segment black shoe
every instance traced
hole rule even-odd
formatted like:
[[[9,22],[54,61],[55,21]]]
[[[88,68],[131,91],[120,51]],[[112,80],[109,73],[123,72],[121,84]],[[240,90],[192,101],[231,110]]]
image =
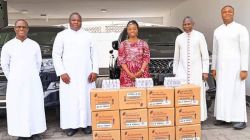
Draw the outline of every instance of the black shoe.
[[[246,128],[246,123],[244,122],[237,122],[233,123],[233,128],[237,130],[240,130]]]
[[[28,137],[18,137],[17,140],[28,140],[30,138]]]
[[[72,136],[77,133],[78,129],[66,129],[65,132],[67,136]]]
[[[41,138],[37,133],[36,135],[32,135],[31,140],[41,140]]]
[[[83,128],[83,130],[84,134],[92,134],[92,126],[88,126],[85,128]]]
[[[214,123],[214,125],[218,126],[228,124],[224,121],[218,120],[215,120]]]

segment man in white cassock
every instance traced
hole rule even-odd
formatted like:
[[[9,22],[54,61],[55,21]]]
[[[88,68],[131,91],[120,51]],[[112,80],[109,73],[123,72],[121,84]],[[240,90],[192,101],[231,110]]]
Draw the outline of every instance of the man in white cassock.
[[[248,66],[249,46],[249,35],[247,29],[243,26],[233,21],[234,13],[234,7],[227,5],[222,8],[221,13],[224,24],[220,26],[214,31],[213,46],[212,71],[213,76],[216,77],[217,84],[216,91],[215,107],[214,114],[216,118],[215,125],[222,125],[229,122],[232,122],[235,129],[242,129],[246,127],[247,117],[246,106],[246,102],[245,95],[246,97],[245,85],[245,81],[247,77]]]
[[[175,76],[183,80],[188,84],[193,84],[197,85],[201,87],[200,99],[201,113],[201,121],[205,121],[207,118],[206,97],[205,85],[204,81],[207,80],[209,71],[209,57],[207,48],[207,44],[205,38],[203,34],[193,29],[194,23],[193,19],[188,16],[184,18],[183,23],[183,28],[184,32],[178,36],[177,36],[175,44],[174,63],[173,68],[173,72]]]
[[[16,36],[15,38],[7,42],[3,47],[1,53],[1,65],[4,73],[8,81],[7,86],[6,100],[7,112],[7,119],[8,131],[9,135],[18,137],[18,140],[23,140],[31,138],[33,140],[38,140],[42,138],[37,134],[44,132],[46,129],[46,124],[44,106],[44,99],[42,85],[39,75],[42,60],[41,55],[40,47],[37,42],[27,38],[28,28],[28,24],[25,20],[21,19],[16,21],[14,29]]]
[[[79,13],[72,13],[69,18],[70,28],[63,31],[57,34],[56,38],[54,43],[52,56],[55,69],[58,76],[60,76],[60,125],[62,129],[66,129],[65,133],[69,136],[73,136],[78,130],[78,128],[83,128],[83,132],[86,134],[91,134],[92,132],[91,122],[90,99],[90,90],[95,87],[95,81],[99,70],[98,65],[98,59],[97,50],[93,43],[91,35],[82,28],[82,19]]]

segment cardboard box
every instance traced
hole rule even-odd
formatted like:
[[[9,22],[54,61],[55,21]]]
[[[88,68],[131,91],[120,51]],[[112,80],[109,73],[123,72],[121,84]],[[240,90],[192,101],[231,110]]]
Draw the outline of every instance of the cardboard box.
[[[175,87],[175,107],[188,106],[200,105],[200,88],[199,86],[188,84],[190,85],[184,85],[179,87]]]
[[[176,140],[201,140],[201,125],[199,124],[195,124],[197,125],[193,125],[177,126],[176,129]]]
[[[136,109],[134,110],[122,110],[120,111],[121,121],[121,129],[125,129],[138,128],[144,128],[148,127],[148,124],[147,109]]]
[[[120,129],[120,118],[119,111],[102,111],[98,112],[92,112],[92,129],[95,130],[111,130]]]
[[[149,88],[147,90],[147,107],[150,108],[169,107],[174,107],[174,88],[170,88],[169,86],[169,88],[162,86],[155,86],[157,87]]]
[[[94,89],[92,90],[91,91],[91,110],[94,111],[111,110],[118,110],[119,108],[119,94],[118,90],[108,90],[98,89]]]
[[[159,128],[149,128],[149,140],[175,140],[175,127],[161,127]]]
[[[108,131],[93,131],[92,138],[94,140],[120,140],[120,130],[112,130]]]
[[[148,140],[148,129],[146,128],[144,129],[133,129],[121,130],[121,140]]]
[[[175,112],[176,118],[176,126],[183,125],[195,124],[199,124],[200,122],[200,106],[193,106],[191,107],[182,107],[176,108]]]
[[[175,113],[174,108],[159,108],[157,109],[148,109],[148,122],[149,127],[163,127],[174,126],[175,122],[175,115],[174,115]]]
[[[120,103],[119,105],[120,109],[131,109],[146,108],[146,89],[142,88],[123,88],[119,90],[119,103]]]

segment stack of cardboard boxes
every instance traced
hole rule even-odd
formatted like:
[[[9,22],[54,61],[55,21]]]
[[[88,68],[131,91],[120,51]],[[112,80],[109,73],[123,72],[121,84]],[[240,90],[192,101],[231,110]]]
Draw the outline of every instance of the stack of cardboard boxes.
[[[146,93],[146,89],[142,88],[125,88],[119,90],[120,107],[121,127],[121,140],[138,139],[148,140],[148,126],[147,105],[146,97],[147,97]]]
[[[95,89],[91,91],[91,98],[92,122],[93,136],[93,140],[120,140],[120,124],[119,103],[119,94],[118,90],[111,90]]]
[[[163,86],[162,87],[158,87],[148,88],[147,91],[147,97],[148,113],[149,121],[148,119],[149,125],[149,140],[156,140],[160,139],[169,140],[175,140],[175,129],[174,124],[175,126],[175,122],[174,95],[174,88],[167,88]]]
[[[92,124],[93,132],[93,140],[164,140],[180,140],[180,139],[200,137],[201,134],[200,129],[200,110],[199,106],[200,98],[199,87],[192,85],[185,86],[174,88],[167,88],[162,86],[143,89],[145,88],[123,88],[119,90],[111,90],[95,89],[91,91]]]
[[[180,140],[191,139],[200,140],[201,138],[201,134],[200,115],[200,87],[198,87],[194,85],[183,85],[185,86],[177,87],[175,89],[175,104],[176,132],[176,140]]]

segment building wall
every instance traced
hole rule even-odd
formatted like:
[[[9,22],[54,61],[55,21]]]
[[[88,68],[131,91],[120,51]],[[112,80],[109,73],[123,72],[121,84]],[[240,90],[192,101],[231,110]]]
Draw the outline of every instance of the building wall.
[[[179,5],[175,8],[170,11],[172,12],[167,13],[165,17],[164,18],[164,24],[168,26],[176,26],[182,28],[182,21],[185,16],[190,16],[194,18],[195,22],[195,28],[205,34],[207,41],[209,45],[209,50],[212,50],[212,38],[214,29],[219,26],[222,22],[220,11],[223,6],[228,4],[233,6],[235,9],[235,21],[236,21],[246,26],[250,31],[250,12],[247,10],[249,9],[250,1],[246,0],[187,0]]]
[[[211,52],[212,48],[212,44],[213,32],[215,28],[222,24],[222,21],[220,12],[221,8],[225,5],[232,5],[235,9],[235,21],[247,27],[250,32],[250,13],[249,9],[250,1],[248,0],[187,0],[171,10],[171,12],[167,13],[165,17],[164,18],[164,24],[168,26],[176,26],[181,27],[182,21],[185,16],[191,16],[194,18],[195,22],[195,29],[196,29],[204,33],[205,36],[208,44],[208,48]],[[250,75],[247,81],[247,94],[250,95]]]

